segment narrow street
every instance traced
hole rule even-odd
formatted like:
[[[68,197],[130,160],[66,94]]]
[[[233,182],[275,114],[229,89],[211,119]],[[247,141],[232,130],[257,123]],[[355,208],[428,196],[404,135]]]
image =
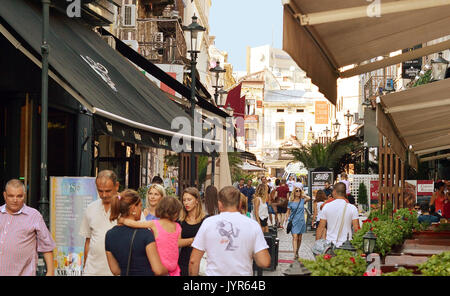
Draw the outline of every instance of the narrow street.
[[[285,229],[278,229],[279,247],[279,254],[278,265],[275,271],[264,270],[263,276],[284,276],[283,273],[289,266],[293,262],[294,256],[292,244],[292,234],[286,234]],[[311,250],[315,240],[315,232],[311,231],[307,231],[302,238],[302,243],[299,252],[299,258],[302,259],[315,260]]]

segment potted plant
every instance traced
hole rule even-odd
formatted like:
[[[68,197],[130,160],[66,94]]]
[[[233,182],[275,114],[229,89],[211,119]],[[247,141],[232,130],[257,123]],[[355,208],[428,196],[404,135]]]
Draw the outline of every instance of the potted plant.
[[[358,194],[357,200],[358,204],[362,205],[363,208],[366,212],[368,208],[368,201],[367,188],[364,183],[360,183],[359,185]]]

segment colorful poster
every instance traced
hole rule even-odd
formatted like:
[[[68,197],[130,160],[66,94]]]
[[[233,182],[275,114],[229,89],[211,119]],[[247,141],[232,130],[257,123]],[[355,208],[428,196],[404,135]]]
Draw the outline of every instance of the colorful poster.
[[[84,248],[85,238],[78,234],[85,210],[90,203],[98,198],[98,194],[94,177],[50,177],[50,210],[51,218],[50,223],[52,235],[56,243],[56,247],[54,257],[55,275],[64,276],[72,276],[81,275],[83,260],[84,262]]]
[[[379,180],[371,180],[370,183],[370,204],[377,204],[379,201]]]
[[[415,203],[417,202],[417,180],[405,180],[404,197],[404,207],[407,208],[413,208]]]
[[[324,101],[317,101],[319,102],[315,102],[315,124],[328,124],[329,115],[328,112],[329,106],[328,108],[328,103]]]

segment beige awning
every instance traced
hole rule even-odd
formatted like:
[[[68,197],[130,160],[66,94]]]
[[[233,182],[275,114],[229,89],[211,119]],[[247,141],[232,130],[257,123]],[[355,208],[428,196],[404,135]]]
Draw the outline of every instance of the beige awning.
[[[411,0],[388,0],[369,2],[358,0],[284,0],[283,48],[307,74],[329,101],[335,104],[337,95],[337,77],[348,77],[348,73],[339,71],[342,67],[354,64],[358,65],[375,57],[387,55],[392,52],[407,48],[446,36],[450,34],[450,0],[429,0],[425,1]],[[450,47],[449,41],[420,52],[422,56],[436,52]],[[371,14],[377,14],[373,10],[375,2],[381,3],[380,17],[367,17],[367,8]],[[365,65],[359,69],[352,69],[351,76],[372,71]],[[390,63],[395,64],[412,58],[410,53],[403,58],[391,58]],[[387,67],[378,63],[374,65],[375,69]]]
[[[392,143],[398,141],[392,138],[398,137],[406,149],[411,145],[414,153],[419,156],[447,149],[450,149],[450,79],[440,80],[403,91],[388,94],[380,97],[384,113],[392,125],[392,137],[383,133]],[[379,126],[378,117],[377,115],[377,127]]]

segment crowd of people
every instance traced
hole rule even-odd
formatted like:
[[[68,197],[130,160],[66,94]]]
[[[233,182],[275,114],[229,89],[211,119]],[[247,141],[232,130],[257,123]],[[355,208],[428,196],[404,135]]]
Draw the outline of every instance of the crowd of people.
[[[352,201],[347,176],[342,173],[340,181],[332,186],[328,181],[312,198],[305,194],[302,183],[293,178],[270,180],[263,176],[258,181],[255,188],[252,180],[241,179],[235,186],[226,186],[219,191],[214,185],[207,186],[203,195],[194,187],[185,188],[180,197],[167,196],[161,180],[155,177],[146,194],[145,205],[137,192],[128,188],[119,193],[119,183],[113,171],[106,170],[99,172],[95,182],[99,198],[88,205],[82,218],[79,235],[85,238],[83,270],[82,275],[89,276],[132,275],[167,275],[171,276],[208,275],[253,275],[253,261],[261,268],[270,267],[271,260],[264,234],[269,232],[268,225],[281,229],[290,224],[294,260],[298,259],[303,234],[307,231],[305,204],[313,199],[311,228],[316,230],[316,240],[325,239],[338,247],[359,229],[358,210]],[[48,275],[54,275],[53,254],[55,243],[39,212],[25,205],[26,191],[22,181],[13,179],[6,184],[4,194],[5,204],[0,209],[0,275],[36,275],[37,253],[43,253]],[[414,205],[419,212],[419,222],[433,223],[449,215],[449,193],[444,182],[436,182],[436,190],[429,203]]]

